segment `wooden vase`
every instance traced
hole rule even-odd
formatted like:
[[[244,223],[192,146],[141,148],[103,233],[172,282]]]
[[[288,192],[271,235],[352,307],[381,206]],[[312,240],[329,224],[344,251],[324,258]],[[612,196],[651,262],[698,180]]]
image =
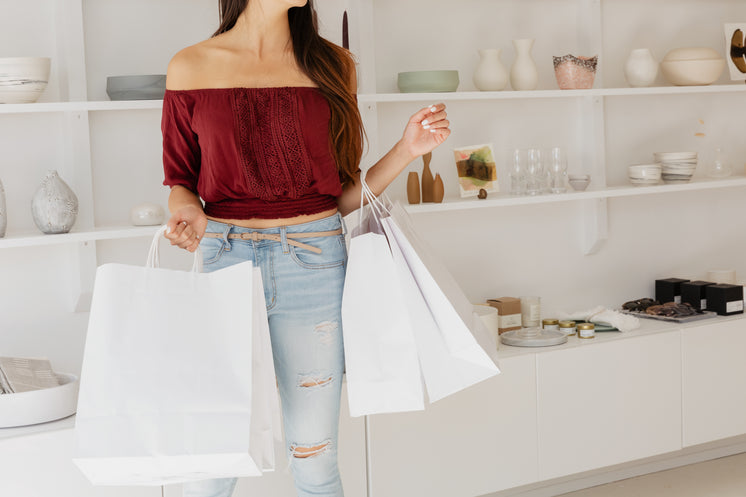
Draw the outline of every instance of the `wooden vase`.
[[[433,202],[438,203],[442,203],[444,196],[444,185],[442,179],[439,174],[436,174],[434,181],[433,188]]]
[[[433,189],[434,181],[432,173],[429,166],[431,161],[432,153],[430,152],[422,156],[423,160],[424,166],[422,174],[422,202],[433,202]]]
[[[420,184],[418,174],[417,172],[409,172],[407,182],[407,196],[409,204],[420,204]]]

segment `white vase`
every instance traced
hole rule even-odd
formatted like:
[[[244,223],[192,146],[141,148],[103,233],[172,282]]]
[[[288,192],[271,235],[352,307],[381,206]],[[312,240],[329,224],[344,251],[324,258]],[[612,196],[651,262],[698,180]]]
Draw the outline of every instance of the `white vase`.
[[[6,232],[7,224],[6,202],[4,188],[1,180],[0,182],[0,238],[4,237]]]
[[[56,170],[50,170],[44,178],[41,185],[34,195],[32,201],[32,216],[37,227],[45,234],[68,233],[76,221],[78,210],[78,199],[71,189],[59,176]]]
[[[534,43],[534,39],[517,39],[512,42],[516,52],[516,56],[510,71],[510,80],[513,90],[524,91],[528,91],[535,90],[538,85],[538,72],[537,67],[532,57],[531,52]]]
[[[500,59],[501,53],[501,49],[482,49],[478,51],[480,57],[480,61],[473,75],[473,81],[476,88],[482,91],[498,91],[502,90],[506,87],[508,80],[508,74]]]
[[[624,70],[628,84],[633,87],[647,87],[652,85],[657,77],[659,64],[653,56],[649,49],[636,49],[631,51],[630,55],[626,62]]]

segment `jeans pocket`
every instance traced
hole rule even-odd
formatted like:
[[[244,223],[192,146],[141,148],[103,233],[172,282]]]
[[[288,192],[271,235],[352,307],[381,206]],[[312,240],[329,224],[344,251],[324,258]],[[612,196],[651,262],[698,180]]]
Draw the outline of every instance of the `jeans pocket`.
[[[203,261],[203,265],[208,265],[217,263],[219,261],[225,250],[225,243],[223,239],[219,238],[215,238],[203,237],[200,243],[199,247],[202,253]]]
[[[322,269],[333,268],[343,266],[346,260],[346,249],[344,235],[338,235],[336,236],[317,237],[305,239],[298,239],[301,243],[306,244],[321,250],[319,254],[301,247],[297,247],[290,245],[289,249],[291,258],[298,266],[308,269]]]

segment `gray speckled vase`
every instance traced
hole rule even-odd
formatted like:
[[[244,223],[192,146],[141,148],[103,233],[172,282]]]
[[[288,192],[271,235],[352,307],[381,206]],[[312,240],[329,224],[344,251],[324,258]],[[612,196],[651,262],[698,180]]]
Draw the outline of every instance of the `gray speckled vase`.
[[[6,232],[7,223],[6,202],[4,188],[1,180],[0,182],[0,238],[4,237]]]
[[[32,201],[32,214],[34,222],[41,231],[46,234],[56,234],[69,232],[75,222],[78,212],[78,200],[74,192],[59,176],[56,170],[50,170],[44,178],[41,185],[34,195]]]

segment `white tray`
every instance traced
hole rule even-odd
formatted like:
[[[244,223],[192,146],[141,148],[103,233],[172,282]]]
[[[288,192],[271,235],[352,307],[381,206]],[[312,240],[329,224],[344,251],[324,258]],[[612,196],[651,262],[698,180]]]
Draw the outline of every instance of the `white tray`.
[[[682,317],[674,317],[662,316],[646,314],[645,312],[635,311],[630,311],[622,309],[618,312],[635,316],[641,318],[653,319],[657,320],[680,323],[685,323],[716,317],[718,313],[710,311],[704,311],[700,314]]]
[[[51,421],[69,416],[76,412],[79,382],[77,375],[62,373],[56,373],[61,382],[60,386],[33,391],[0,395],[0,428],[6,428],[30,425]]]

